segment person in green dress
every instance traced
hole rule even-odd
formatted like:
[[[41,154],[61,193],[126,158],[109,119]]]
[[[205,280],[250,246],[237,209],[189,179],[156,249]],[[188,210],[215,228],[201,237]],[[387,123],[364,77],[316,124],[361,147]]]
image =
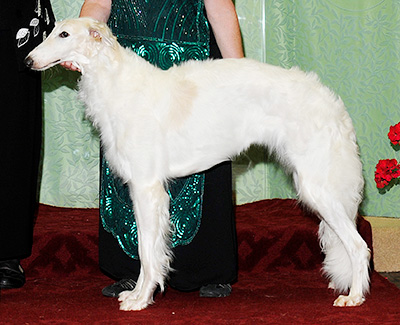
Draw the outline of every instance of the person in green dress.
[[[203,60],[211,57],[236,58],[244,57],[238,21],[232,0],[86,0],[82,7],[80,16],[88,16],[107,23],[117,37],[120,44],[131,49],[152,63],[163,69],[168,69],[173,65],[190,59]],[[172,242],[175,258],[172,266],[175,271],[169,277],[168,285],[183,291],[200,290],[200,296],[211,297],[229,296],[231,289],[231,283],[237,278],[237,251],[232,199],[231,163],[227,162],[219,165],[203,173],[172,181],[168,190],[171,203],[170,212],[175,231],[172,238]],[[99,257],[100,268],[111,277],[119,281],[103,289],[104,296],[117,297],[121,291],[133,290],[140,269],[140,262],[138,258],[136,226],[134,216],[134,209],[126,186],[117,178],[112,175],[106,160],[102,158],[100,201]],[[72,63],[64,63],[65,67],[74,70]]]

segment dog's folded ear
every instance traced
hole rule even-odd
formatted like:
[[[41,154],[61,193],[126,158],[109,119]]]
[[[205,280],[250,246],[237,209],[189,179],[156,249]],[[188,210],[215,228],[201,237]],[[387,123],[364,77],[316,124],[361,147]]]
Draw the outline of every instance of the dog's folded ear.
[[[94,29],[90,29],[89,31],[90,35],[93,39],[97,41],[101,41],[102,40],[102,36],[99,31]]]

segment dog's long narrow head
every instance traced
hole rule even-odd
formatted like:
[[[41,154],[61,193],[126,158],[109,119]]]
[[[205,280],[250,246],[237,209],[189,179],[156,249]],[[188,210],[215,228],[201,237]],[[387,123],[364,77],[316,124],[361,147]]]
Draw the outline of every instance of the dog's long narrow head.
[[[83,71],[84,67],[96,56],[101,48],[109,47],[113,47],[116,42],[115,38],[109,29],[106,25],[90,18],[78,18],[56,22],[55,27],[46,40],[30,52],[24,62],[30,69],[42,71],[63,62],[70,61]]]

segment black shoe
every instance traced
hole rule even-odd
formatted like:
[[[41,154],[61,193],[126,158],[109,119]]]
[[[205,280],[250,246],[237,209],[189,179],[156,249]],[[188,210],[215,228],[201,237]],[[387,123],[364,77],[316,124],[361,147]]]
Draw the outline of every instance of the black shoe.
[[[217,298],[222,297],[226,297],[230,295],[232,291],[232,288],[230,284],[208,284],[210,285],[203,286],[201,287],[199,293],[201,298],[202,297]]]
[[[18,288],[22,287],[25,283],[25,274],[23,269],[20,264],[19,260],[15,259],[14,260],[0,261],[0,289],[9,289]]]
[[[107,297],[118,297],[121,292],[126,291],[131,291],[135,288],[136,284],[135,280],[129,279],[123,279],[113,284],[102,289],[102,294]]]

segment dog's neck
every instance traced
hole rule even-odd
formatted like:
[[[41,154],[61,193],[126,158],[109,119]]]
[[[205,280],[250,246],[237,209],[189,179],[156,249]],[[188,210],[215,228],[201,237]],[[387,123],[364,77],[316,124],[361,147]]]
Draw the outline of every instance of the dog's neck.
[[[92,50],[89,60],[81,60],[82,64],[78,64],[79,67],[83,76],[88,74],[93,76],[98,75],[102,78],[105,76],[111,76],[120,73],[123,68],[120,63],[127,60],[133,62],[130,66],[136,68],[137,71],[132,71],[132,75],[139,75],[138,71],[147,71],[154,70],[154,66],[139,56],[130,49],[124,48],[117,43],[117,44],[108,45]]]
[[[109,87],[112,85],[120,88],[125,86],[129,75],[129,87],[131,94],[137,90],[142,88],[142,84],[152,84],[151,79],[159,79],[165,71],[155,66],[136,54],[130,49],[124,48],[117,43],[117,47],[107,47],[93,51],[91,56],[88,61],[82,64],[83,71],[79,84],[79,98],[86,104],[87,108],[86,112],[88,117],[99,127],[99,115],[110,114],[109,109],[106,104],[109,96]],[[129,71],[126,70],[127,64],[129,61]],[[138,92],[137,97],[141,96],[142,92]]]

